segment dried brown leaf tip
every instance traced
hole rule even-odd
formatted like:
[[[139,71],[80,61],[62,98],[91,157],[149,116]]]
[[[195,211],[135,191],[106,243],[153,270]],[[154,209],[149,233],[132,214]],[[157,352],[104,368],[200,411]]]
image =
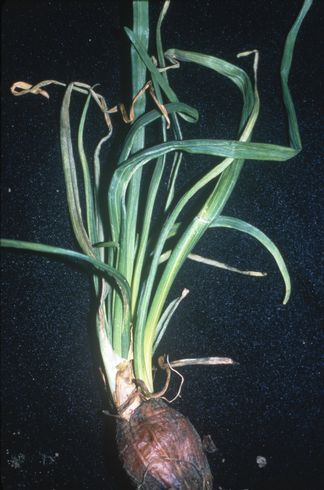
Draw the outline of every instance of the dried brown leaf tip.
[[[117,112],[118,107],[122,115],[123,121],[127,124],[132,123],[135,119],[135,112],[134,108],[139,98],[147,91],[160,111],[164,117],[166,121],[167,125],[167,129],[169,129],[171,125],[170,119],[167,110],[164,105],[165,104],[160,103],[156,96],[152,85],[152,81],[148,81],[137,93],[132,100],[132,104],[130,108],[129,115],[127,113],[124,104],[120,104],[109,111],[112,112]]]
[[[34,86],[31,84],[26,82],[20,81],[18,81],[13,84],[10,88],[11,93],[15,96],[19,96],[23,95],[27,93],[32,93],[36,95],[41,95],[49,99],[49,95],[48,92],[42,89],[38,86]]]

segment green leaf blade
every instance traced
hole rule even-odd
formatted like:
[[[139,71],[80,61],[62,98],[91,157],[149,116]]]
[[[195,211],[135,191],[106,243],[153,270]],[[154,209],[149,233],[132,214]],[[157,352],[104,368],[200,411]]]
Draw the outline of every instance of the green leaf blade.
[[[285,293],[283,301],[283,305],[287,303],[291,294],[291,282],[288,270],[284,260],[278,248],[268,236],[256,227],[240,219],[226,216],[218,216],[210,226],[210,228],[217,227],[223,227],[233,229],[242,232],[251,236],[262,244],[267,249],[274,259],[282,276],[285,286]]]

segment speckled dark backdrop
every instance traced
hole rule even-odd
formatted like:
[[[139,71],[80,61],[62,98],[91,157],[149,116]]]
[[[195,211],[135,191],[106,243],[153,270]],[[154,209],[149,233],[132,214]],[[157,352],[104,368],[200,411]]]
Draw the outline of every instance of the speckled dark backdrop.
[[[247,162],[225,212],[248,221],[265,231],[282,250],[292,276],[293,292],[289,305],[282,307],[283,285],[272,258],[251,239],[231,231],[210,231],[197,248],[198,252],[239,267],[268,271],[266,279],[253,279],[191,263],[186,264],[173,289],[174,296],[186,286],[191,293],[177,312],[161,349],[173,358],[213,355],[229,355],[241,363],[236,367],[188,368],[181,370],[186,378],[181,400],[174,404],[194,422],[200,435],[211,434],[219,451],[209,457],[217,488],[229,490],[321,490],[324,486],[321,464],[324,460],[321,410],[323,387],[319,381],[323,360],[321,324],[323,289],[320,264],[322,156],[320,98],[323,91],[321,65],[320,28],[323,24],[323,2],[317,1],[306,19],[298,39],[291,80],[304,148],[299,156],[286,164]],[[88,272],[47,257],[5,251],[2,255],[2,480],[4,490],[128,489],[114,450],[113,421],[100,415],[105,403],[97,367],[97,354],[91,325],[92,311]],[[130,25],[129,3],[114,1],[10,0],[3,3],[2,156],[2,236],[37,241],[75,248],[65,205],[65,195],[60,158],[58,124],[62,89],[50,86],[51,100],[30,96],[15,99],[9,95],[9,85],[16,80],[35,82],[46,79],[99,83],[110,105],[125,100],[126,69],[121,60],[128,47],[121,25]],[[254,140],[287,144],[286,121],[280,96],[279,67],[283,40],[302,2],[275,0],[173,1],[164,30],[165,46],[206,52],[236,62],[235,54],[244,49],[259,48],[261,52],[259,77],[262,108]],[[199,68],[184,66],[182,71],[170,74],[178,95],[201,111],[200,125],[187,128],[186,135],[235,139],[241,104],[239,93],[229,82]],[[192,178],[205,162],[185,158],[185,176]],[[266,457],[267,466],[259,469],[256,456]],[[97,128],[89,128],[89,142],[97,138]],[[156,19],[160,2],[153,2],[152,19]],[[242,60],[242,65],[251,72],[251,61]]]

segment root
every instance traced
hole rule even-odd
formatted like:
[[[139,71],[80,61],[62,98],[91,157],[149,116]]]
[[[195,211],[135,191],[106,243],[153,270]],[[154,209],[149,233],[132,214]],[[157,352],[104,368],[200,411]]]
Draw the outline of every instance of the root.
[[[169,356],[167,355],[165,356],[160,356],[158,359],[158,364],[160,368],[166,371],[166,380],[163,388],[159,392],[150,393],[144,381],[137,379],[133,380],[136,385],[140,388],[143,398],[147,400],[153,399],[157,399],[161,398],[169,403],[173,403],[175,400],[181,396],[181,392],[184,381],[184,377],[177,370],[173,368],[169,361]],[[177,393],[173,399],[169,400],[164,396],[167,391],[168,390],[171,378],[171,371],[175,372],[181,379],[180,385]]]
[[[178,371],[172,367],[169,361],[169,357],[167,354],[166,359],[169,369],[170,373],[172,371],[176,373],[181,379],[180,385],[177,393],[173,399],[169,400],[165,397],[162,398],[171,404],[172,403],[178,398],[181,397],[181,393],[184,381],[184,376]],[[159,359],[164,361],[164,357],[160,357]],[[166,369],[165,366],[164,369]]]

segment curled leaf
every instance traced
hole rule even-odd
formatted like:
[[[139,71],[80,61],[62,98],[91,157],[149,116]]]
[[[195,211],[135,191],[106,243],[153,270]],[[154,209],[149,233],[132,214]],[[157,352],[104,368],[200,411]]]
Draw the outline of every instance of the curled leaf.
[[[38,85],[34,86],[31,84],[26,82],[20,81],[18,81],[13,84],[10,88],[11,93],[15,96],[19,96],[23,95],[27,93],[31,93],[37,95],[41,95],[49,99],[49,95],[48,92],[40,88]]]

